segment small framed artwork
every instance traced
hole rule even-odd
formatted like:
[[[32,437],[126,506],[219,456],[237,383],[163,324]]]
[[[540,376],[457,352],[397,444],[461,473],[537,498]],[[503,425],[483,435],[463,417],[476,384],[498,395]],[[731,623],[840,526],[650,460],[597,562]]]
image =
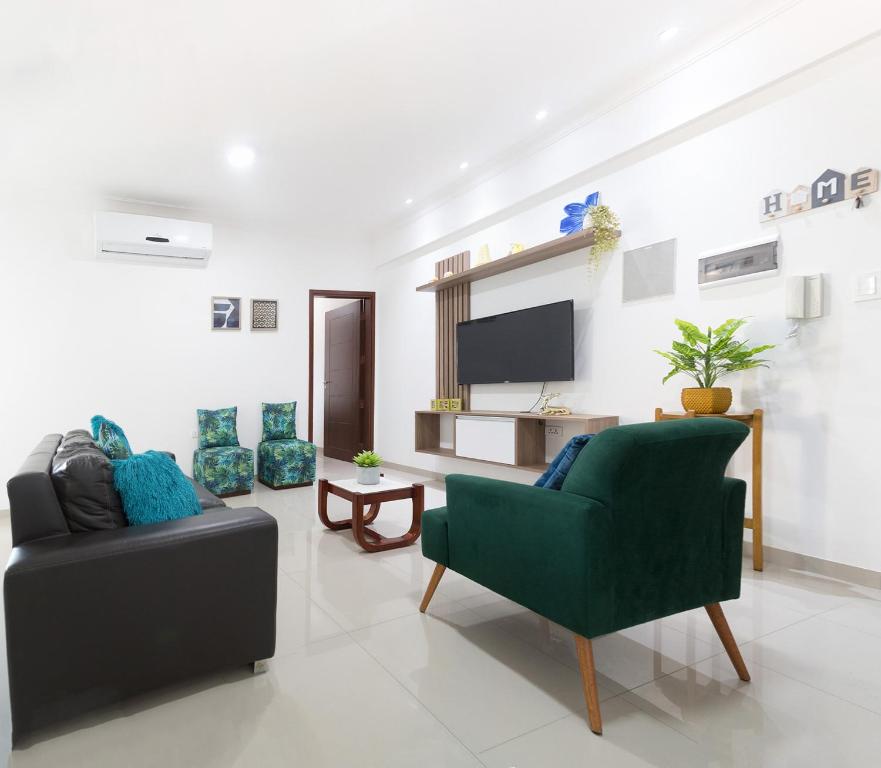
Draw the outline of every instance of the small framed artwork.
[[[462,400],[459,398],[450,398],[449,401],[449,411],[462,411]]]
[[[265,299],[251,299],[251,330],[278,330],[278,301]]]
[[[212,330],[241,330],[241,297],[230,297],[212,296],[211,301],[212,323]]]

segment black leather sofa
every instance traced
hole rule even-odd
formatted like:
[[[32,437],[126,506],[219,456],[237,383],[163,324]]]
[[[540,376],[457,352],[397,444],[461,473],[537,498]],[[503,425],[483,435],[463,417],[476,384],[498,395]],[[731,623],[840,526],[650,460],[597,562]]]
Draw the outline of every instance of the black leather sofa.
[[[273,656],[275,648],[277,556],[278,533],[275,519],[258,508],[230,508],[197,485],[204,515],[152,525],[73,533],[53,483],[52,466],[62,435],[47,435],[30,455],[19,473],[8,482],[13,547],[4,578],[5,618],[13,744],[39,728],[173,682],[222,669],[261,662]]]

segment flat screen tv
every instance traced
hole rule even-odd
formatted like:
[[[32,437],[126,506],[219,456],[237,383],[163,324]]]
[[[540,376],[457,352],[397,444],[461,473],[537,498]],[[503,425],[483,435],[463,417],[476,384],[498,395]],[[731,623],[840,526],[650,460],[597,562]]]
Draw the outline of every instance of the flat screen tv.
[[[568,300],[463,322],[457,325],[458,384],[463,384],[562,381],[574,380],[574,321],[573,300]]]

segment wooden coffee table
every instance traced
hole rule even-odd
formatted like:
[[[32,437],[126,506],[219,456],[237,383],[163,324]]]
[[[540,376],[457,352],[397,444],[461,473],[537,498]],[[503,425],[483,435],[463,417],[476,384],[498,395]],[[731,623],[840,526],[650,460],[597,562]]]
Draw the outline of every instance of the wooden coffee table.
[[[424,510],[424,488],[422,484],[397,481],[382,476],[378,485],[361,485],[355,479],[335,480],[320,479],[318,486],[318,514],[321,521],[328,529],[337,531],[351,528],[355,539],[362,548],[369,552],[377,552],[412,545],[421,534],[421,517]],[[382,502],[412,499],[412,520],[409,530],[400,537],[384,537],[368,526],[377,518]],[[327,513],[328,493],[352,502],[352,518],[338,521],[330,520]]]

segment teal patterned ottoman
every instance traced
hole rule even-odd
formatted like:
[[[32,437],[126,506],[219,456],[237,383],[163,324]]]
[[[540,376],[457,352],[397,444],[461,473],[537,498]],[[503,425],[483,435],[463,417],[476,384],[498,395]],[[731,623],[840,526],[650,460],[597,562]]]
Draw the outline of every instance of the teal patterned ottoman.
[[[279,489],[311,485],[315,480],[316,447],[313,443],[296,439],[262,441],[258,447],[258,480],[272,489]]]
[[[195,480],[215,495],[221,497],[246,494],[252,492],[254,481],[254,454],[252,449],[236,446],[224,446],[198,449],[194,451],[193,464],[193,475]]]

